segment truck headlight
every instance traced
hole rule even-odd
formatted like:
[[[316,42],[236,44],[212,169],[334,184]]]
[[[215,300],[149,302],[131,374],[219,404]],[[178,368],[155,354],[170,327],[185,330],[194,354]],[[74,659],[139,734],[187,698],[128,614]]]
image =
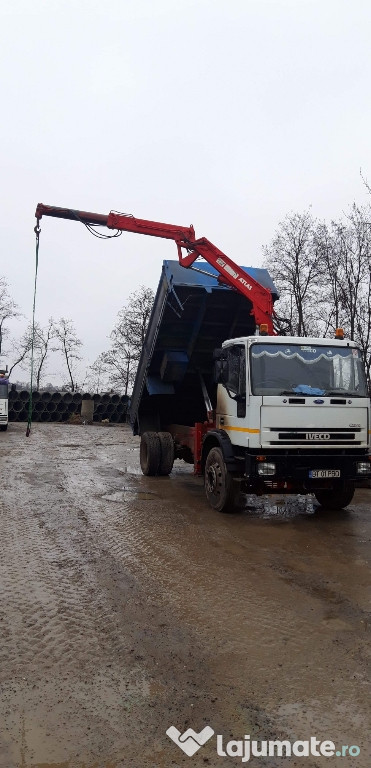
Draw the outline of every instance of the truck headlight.
[[[369,462],[357,462],[357,474],[369,474],[370,472],[371,466]]]
[[[262,462],[264,463],[259,463],[258,465],[257,472],[258,470],[258,475],[263,476],[268,476],[275,475],[276,473],[276,467],[275,463]]]

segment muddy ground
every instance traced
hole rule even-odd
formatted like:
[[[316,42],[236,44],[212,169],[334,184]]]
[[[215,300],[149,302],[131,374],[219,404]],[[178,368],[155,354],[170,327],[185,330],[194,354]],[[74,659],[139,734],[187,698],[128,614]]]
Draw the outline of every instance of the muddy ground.
[[[139,441],[124,427],[35,424],[27,440],[24,424],[11,424],[7,433],[0,433],[1,490],[0,629],[1,699],[0,768],[128,768],[241,765],[241,757],[217,757],[215,736],[192,757],[186,756],[164,733],[171,724],[182,732],[191,727],[200,732],[207,724],[226,739],[307,739],[311,736],[361,748],[358,757],[253,758],[248,765],[274,768],[280,765],[370,767],[367,737],[370,718],[367,664],[370,656],[369,629],[370,490],[359,490],[347,512],[316,512],[311,499],[287,497],[282,505],[274,498],[248,498],[249,505],[240,515],[224,516],[211,511],[204,499],[202,482],[192,476],[190,468],[179,461],[170,478],[144,478],[139,471]]]

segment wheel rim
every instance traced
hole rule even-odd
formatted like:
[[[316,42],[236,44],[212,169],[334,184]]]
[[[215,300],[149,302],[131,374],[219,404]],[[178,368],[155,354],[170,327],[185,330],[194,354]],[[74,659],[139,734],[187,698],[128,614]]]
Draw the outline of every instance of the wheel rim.
[[[208,466],[206,474],[206,490],[208,495],[216,499],[219,499],[221,491],[222,481],[222,471],[219,463],[215,461]]]

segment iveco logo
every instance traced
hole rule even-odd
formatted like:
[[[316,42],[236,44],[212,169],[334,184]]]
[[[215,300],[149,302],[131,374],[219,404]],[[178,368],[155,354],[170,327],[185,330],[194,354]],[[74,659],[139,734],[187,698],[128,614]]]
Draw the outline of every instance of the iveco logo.
[[[330,434],[328,433],[306,433],[305,435],[305,439],[308,440],[329,440],[330,438]]]

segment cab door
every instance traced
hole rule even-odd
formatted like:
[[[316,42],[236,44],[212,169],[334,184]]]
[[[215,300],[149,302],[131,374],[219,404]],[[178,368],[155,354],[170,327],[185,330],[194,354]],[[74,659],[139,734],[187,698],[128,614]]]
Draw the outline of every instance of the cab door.
[[[218,380],[217,407],[217,413],[216,422],[217,428],[225,429],[234,444],[245,445],[247,432],[246,425],[246,350],[245,344],[237,344],[224,347],[221,351]]]

